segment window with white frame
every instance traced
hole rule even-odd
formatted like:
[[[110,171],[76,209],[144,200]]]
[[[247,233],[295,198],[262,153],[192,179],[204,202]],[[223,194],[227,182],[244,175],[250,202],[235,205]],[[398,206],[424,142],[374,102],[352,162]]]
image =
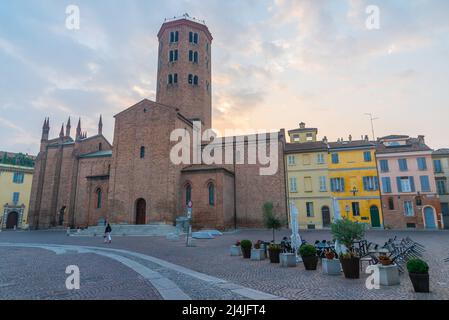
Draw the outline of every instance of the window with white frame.
[[[324,164],[325,162],[324,158],[324,154],[320,153],[318,153],[317,156],[317,163],[320,164]]]
[[[290,191],[293,192],[297,192],[297,179],[295,177],[291,177],[293,178],[290,178]]]
[[[405,216],[414,216],[413,202],[411,201],[404,201],[404,212]]]
[[[288,155],[288,165],[295,165],[296,161],[296,157],[293,155]]]
[[[326,176],[320,176],[319,178],[320,192],[326,192],[327,190],[327,180]]]

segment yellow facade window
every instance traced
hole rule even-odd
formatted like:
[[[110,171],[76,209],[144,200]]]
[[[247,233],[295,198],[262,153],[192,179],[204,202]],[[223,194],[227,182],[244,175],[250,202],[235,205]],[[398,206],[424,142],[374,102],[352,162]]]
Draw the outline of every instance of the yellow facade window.
[[[311,163],[311,158],[309,154],[305,154],[304,156],[303,154],[303,164],[306,165],[310,165]]]
[[[312,189],[312,178],[310,177],[305,177],[304,180],[304,186],[305,192],[310,192],[314,191]]]

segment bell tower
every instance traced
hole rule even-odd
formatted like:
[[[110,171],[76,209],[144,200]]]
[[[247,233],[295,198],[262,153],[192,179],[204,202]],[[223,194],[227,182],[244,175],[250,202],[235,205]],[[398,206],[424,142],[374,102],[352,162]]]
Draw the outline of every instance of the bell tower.
[[[192,18],[186,14],[181,17],[167,20],[163,23],[158,34],[159,43],[158,60],[157,87],[156,102],[167,105],[177,107],[184,116],[191,120],[200,120],[204,129],[211,128],[211,100],[212,94],[211,71],[211,45],[213,38],[208,28],[203,21]]]

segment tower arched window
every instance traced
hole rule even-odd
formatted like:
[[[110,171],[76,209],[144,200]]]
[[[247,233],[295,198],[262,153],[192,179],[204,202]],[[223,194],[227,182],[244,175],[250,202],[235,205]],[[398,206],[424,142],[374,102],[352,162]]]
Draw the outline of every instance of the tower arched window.
[[[173,84],[173,76],[174,75],[170,74],[168,76],[168,84]]]
[[[215,187],[213,183],[209,183],[208,188],[209,205],[214,206],[215,204]]]
[[[102,192],[101,188],[98,188],[96,191],[96,200],[97,198],[96,208],[99,209],[102,207]]]
[[[194,52],[193,63],[198,63],[198,52],[196,51]]]
[[[185,193],[186,205],[188,205],[188,204],[191,200],[192,192],[192,188],[190,184],[187,184],[185,188]]]
[[[189,50],[189,62],[192,62],[193,60],[193,51],[191,50]]]
[[[193,76],[194,75],[190,74],[188,76],[188,82],[189,84],[193,84]]]
[[[194,43],[197,44],[198,44],[199,40],[199,36],[198,33],[194,33],[193,40]]]
[[[199,81],[199,80],[198,76],[194,76],[193,83],[194,85],[198,85]]]
[[[140,157],[142,160],[145,156],[145,147],[143,146],[141,146],[140,151]]]

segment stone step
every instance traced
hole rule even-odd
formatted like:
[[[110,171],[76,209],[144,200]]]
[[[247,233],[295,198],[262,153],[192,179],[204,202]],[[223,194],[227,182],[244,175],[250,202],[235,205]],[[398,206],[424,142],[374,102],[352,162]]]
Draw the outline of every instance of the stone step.
[[[172,233],[175,233],[177,229],[173,225],[161,224],[137,225],[122,225],[111,225],[112,231],[112,235],[120,236],[123,235],[131,235],[154,236],[165,236]],[[105,230],[105,226],[93,226],[78,232],[72,233],[72,235],[79,236],[86,236],[103,235]]]

